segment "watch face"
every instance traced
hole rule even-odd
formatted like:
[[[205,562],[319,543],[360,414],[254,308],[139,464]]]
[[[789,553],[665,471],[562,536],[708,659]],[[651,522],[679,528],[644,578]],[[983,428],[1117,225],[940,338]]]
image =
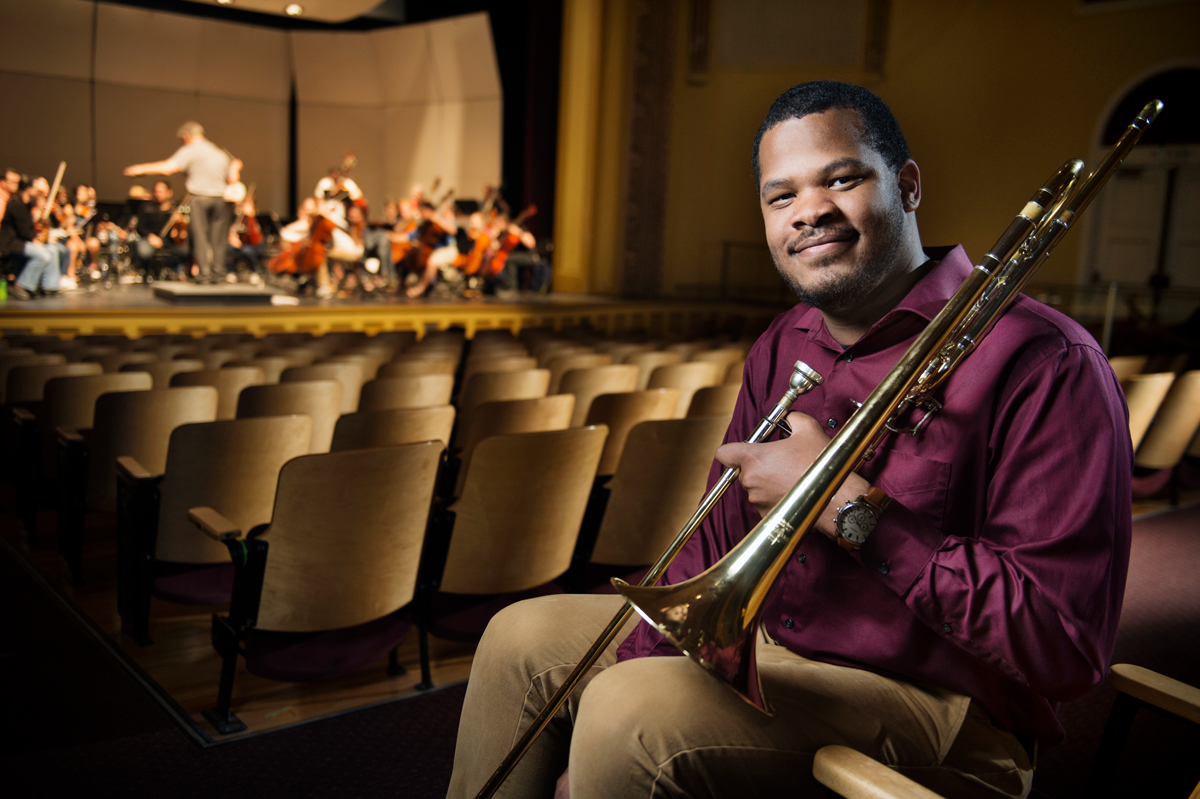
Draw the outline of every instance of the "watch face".
[[[839,517],[839,531],[842,536],[851,542],[860,545],[864,543],[876,524],[877,518],[873,509],[864,505],[857,505],[849,508]]]

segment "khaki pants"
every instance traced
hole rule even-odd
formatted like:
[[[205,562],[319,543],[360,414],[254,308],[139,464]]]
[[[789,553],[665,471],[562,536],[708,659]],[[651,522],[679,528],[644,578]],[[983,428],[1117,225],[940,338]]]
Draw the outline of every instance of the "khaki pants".
[[[968,697],[934,687],[909,684],[864,671],[811,661],[763,638],[757,654],[764,691],[776,714],[763,715],[684,657],[645,658],[614,665],[617,642],[610,646],[585,683],[550,724],[505,782],[497,797],[551,797],[558,776],[570,765],[571,799],[598,797],[653,797],[824,796],[824,789],[811,778],[813,753],[823,745],[839,743],[871,755],[946,796],[1026,796],[1034,773],[1017,738],[996,728]],[[558,595],[521,602],[498,614],[488,627],[475,657],[460,724],[449,798],[473,797],[540,709],[622,604],[618,596]],[[633,629],[632,620],[618,637],[618,642]]]

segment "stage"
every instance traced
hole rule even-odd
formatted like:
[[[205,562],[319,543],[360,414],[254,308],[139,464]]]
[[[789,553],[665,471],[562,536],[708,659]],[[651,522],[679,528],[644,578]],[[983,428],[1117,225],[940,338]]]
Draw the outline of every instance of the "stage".
[[[50,334],[68,338],[83,334],[122,334],[132,338],[150,334],[186,334],[196,336],[225,332],[244,332],[259,336],[276,332],[309,332],[315,335],[336,331],[363,331],[370,334],[387,330],[424,330],[463,327],[470,338],[479,329],[507,328],[515,333],[526,327],[564,328],[587,324],[606,336],[638,331],[654,337],[680,337],[720,333],[757,335],[782,308],[715,301],[663,300],[630,300],[594,295],[520,292],[510,297],[455,298],[411,300],[395,294],[363,299],[330,299],[300,298],[265,291],[249,292],[242,286],[195,287],[177,283],[156,283],[151,286],[137,284],[63,292],[55,297],[21,301],[10,298],[0,306],[0,332]],[[172,299],[156,295],[156,288],[173,287],[181,296]]]

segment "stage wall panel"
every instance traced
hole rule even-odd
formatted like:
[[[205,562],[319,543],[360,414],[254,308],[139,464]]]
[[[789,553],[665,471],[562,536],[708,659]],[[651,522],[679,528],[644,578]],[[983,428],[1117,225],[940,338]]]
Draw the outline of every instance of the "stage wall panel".
[[[5,168],[12,168],[28,174],[45,175],[52,180],[59,161],[66,160],[68,167],[64,182],[71,184],[90,180],[90,151],[88,105],[88,84],[81,80],[0,72],[0,129],[0,160]]]

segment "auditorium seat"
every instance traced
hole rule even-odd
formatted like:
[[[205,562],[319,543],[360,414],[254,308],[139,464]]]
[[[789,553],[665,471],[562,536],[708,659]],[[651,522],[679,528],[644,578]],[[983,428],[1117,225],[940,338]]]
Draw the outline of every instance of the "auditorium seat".
[[[1136,452],[1135,461],[1136,470],[1133,482],[1135,498],[1146,498],[1156,494],[1171,483],[1175,467],[1179,464],[1192,441],[1196,439],[1200,422],[1200,370],[1192,370],[1175,379],[1158,409]],[[1178,503],[1178,486],[1172,484],[1172,504]]]
[[[362,389],[358,410],[363,411],[389,410],[449,405],[454,382],[453,376],[444,374],[427,374],[405,377],[382,378],[366,382]]]
[[[625,358],[631,355],[643,352],[650,352],[655,350],[654,345],[643,343],[633,343],[609,340],[597,344],[596,348],[597,352],[603,352],[610,355],[613,359],[613,363],[618,364],[623,363]]]
[[[338,354],[315,361],[314,365],[337,363],[347,363],[359,365],[364,382],[375,379],[379,369],[385,361],[385,356],[376,350],[372,352],[365,352]]]
[[[1139,355],[1137,356],[1115,356],[1108,359],[1110,366],[1113,370],[1118,380],[1122,382],[1129,378],[1142,372],[1143,368],[1148,360],[1149,356],[1145,355]]]
[[[257,531],[229,519],[213,506],[193,508],[189,516],[214,544],[238,554],[230,614],[213,618],[213,644],[223,661],[216,708],[203,713],[222,735],[246,728],[231,710],[232,692],[239,653],[244,653],[246,671],[272,680],[309,681],[358,673],[390,652],[389,674],[403,673],[393,651],[411,628],[408,607],[413,600],[442,446],[439,441],[307,456],[288,462],[280,472],[271,521]],[[420,657],[425,685],[431,683],[428,652],[423,646]]]
[[[123,456],[118,459],[120,513],[118,527],[118,607],[123,630],[142,646],[149,643],[150,596],[183,604],[221,604],[228,602],[232,586],[232,566],[226,547],[197,534],[186,516],[189,509],[200,506],[221,507],[222,513],[246,531],[269,521],[279,472],[285,462],[308,453],[313,421],[304,414],[208,422],[178,426],[170,435],[164,471],[156,476],[134,457]]]
[[[529,399],[546,396],[550,377],[549,369],[528,369],[514,372],[483,373],[474,376],[466,383],[458,398],[460,437],[463,433],[463,427],[469,423],[471,415],[476,407],[486,402],[519,399]]]
[[[615,362],[610,355],[591,352],[561,355],[552,359],[547,367],[550,371],[550,381],[548,389],[549,394],[559,393],[559,388],[563,375],[572,370],[589,369],[611,365]]]
[[[693,396],[686,414],[686,418],[693,418],[701,416],[727,415],[733,412],[741,388],[740,383],[711,386],[698,389]]]
[[[609,578],[617,575],[636,584],[647,568],[654,563],[694,513],[704,492],[716,449],[721,445],[731,416],[717,416],[641,422],[630,430],[618,467],[605,488],[590,527],[582,528],[570,580],[572,590],[613,593]]]
[[[571,369],[563,374],[559,386],[558,393],[575,395],[575,404],[570,423],[570,427],[578,427],[583,425],[593,402],[599,395],[608,394],[628,393],[635,390],[639,372],[636,366],[628,364],[610,364],[588,368]]]
[[[269,353],[271,356],[284,358],[288,362],[289,366],[295,367],[302,366],[309,366],[315,361],[319,354],[316,350],[311,349],[301,346],[296,347],[290,347],[282,348]]]
[[[343,385],[337,380],[312,380],[253,386],[243,389],[238,401],[237,419],[304,414],[312,419],[311,439],[307,451],[311,453],[329,452],[336,423],[341,414]]]
[[[14,368],[26,366],[45,366],[63,364],[67,362],[65,356],[61,354],[37,354],[26,348],[17,348],[4,352],[0,352],[0,405],[8,404],[7,393],[8,376]]]
[[[256,340],[240,342],[229,347],[235,352],[237,361],[246,361],[266,356],[265,350],[266,346],[262,340],[256,339]]]
[[[745,362],[744,358],[730,364],[727,368],[724,379],[724,383],[728,385],[731,384],[741,385],[743,381]]]
[[[317,380],[338,380],[343,386],[341,413],[351,413],[357,411],[363,382],[363,372],[361,366],[355,363],[325,363],[302,367],[293,367],[285,370],[281,376],[281,383]]]
[[[572,394],[559,394],[534,398],[497,401],[484,403],[476,407],[459,432],[461,447],[453,466],[456,477],[453,495],[460,496],[473,453],[479,443],[494,436],[568,429],[576,399]]]
[[[341,416],[337,421],[333,436],[331,451],[337,451],[388,446],[437,440],[447,447],[450,439],[455,418],[455,409],[449,405],[442,406],[358,412]]]
[[[486,353],[481,355],[472,354],[468,357],[463,370],[463,382],[464,386],[475,374],[529,370],[538,368],[538,364],[536,359],[527,355],[500,354],[495,356]]]
[[[96,399],[91,429],[60,428],[57,442],[62,471],[59,475],[58,547],[75,581],[81,582],[85,516],[88,510],[113,513],[117,510],[117,459],[121,456],[132,456],[152,474],[161,474],[165,469],[168,442],[172,431],[181,425],[216,420],[217,390],[209,385],[152,390],[122,391],[103,394]]]
[[[813,776],[833,794],[848,799],[942,799],[942,795],[930,790],[865,754],[846,746],[831,745],[820,748],[814,757],[813,766]]]
[[[87,362],[94,362],[100,364],[103,371],[107,373],[120,372],[123,366],[134,363],[151,363],[161,359],[154,352],[119,352],[106,355],[89,356],[83,360]]]
[[[76,340],[69,342],[63,342],[64,347],[57,350],[66,356],[69,362],[79,362],[95,357],[115,354],[122,351],[117,347],[113,345],[88,345]]]
[[[673,342],[666,345],[662,350],[668,352],[674,352],[680,354],[682,361],[687,362],[691,360],[695,354],[712,349],[715,342],[710,339],[699,339],[687,341]]]
[[[689,362],[709,362],[721,365],[727,369],[729,365],[745,359],[746,352],[740,347],[732,345],[709,350],[694,351],[688,359]],[[722,370],[723,375],[726,370]]]
[[[61,362],[51,364],[15,365],[8,371],[5,404],[12,406],[29,406],[42,401],[46,382],[57,377],[102,374],[101,365],[94,362],[72,363],[64,363],[61,353],[47,356],[23,356],[32,357],[53,358]]]
[[[223,364],[224,367],[256,367],[263,370],[264,375],[264,384],[268,385],[279,384],[282,371],[296,364],[290,359],[279,356],[261,356],[244,359],[236,359]]]
[[[421,580],[431,591],[418,604],[418,623],[422,637],[427,633],[454,640],[478,640],[491,616],[512,601],[562,590],[552,582],[568,569],[607,432],[603,425],[563,430],[490,437],[479,443],[474,452],[461,495],[447,513],[434,516]]]
[[[638,390],[644,390],[649,387],[649,381],[653,372],[661,366],[678,364],[682,363],[682,356],[677,352],[652,351],[648,352],[635,353],[626,357],[624,362],[638,366],[639,370]]]
[[[194,340],[189,338],[186,343],[166,343],[145,350],[141,349],[135,351],[155,353],[159,360],[167,361],[180,358],[201,359],[201,350]]]
[[[606,425],[609,431],[597,473],[602,476],[612,475],[618,466],[630,429],[644,421],[672,419],[678,402],[679,390],[673,387],[616,394],[606,394],[595,397],[585,421],[585,425]]]
[[[154,389],[165,389],[170,387],[172,379],[176,373],[204,371],[204,363],[197,359],[173,359],[175,360],[127,363],[121,367],[120,372],[145,372],[150,374]]]
[[[1136,375],[1122,382],[1129,413],[1129,425],[1132,443],[1135,451],[1139,446],[1161,404],[1175,379],[1174,372],[1157,373]]]
[[[680,397],[676,409],[676,418],[684,418],[693,396],[698,389],[706,387],[719,385],[723,382],[724,372],[720,365],[703,362],[691,362],[661,366],[655,369],[650,378],[647,388],[673,387],[680,389]]]
[[[255,367],[233,367],[227,368],[178,373],[171,378],[171,386],[210,385],[217,389],[219,398],[217,420],[230,420],[236,418],[239,395],[244,388],[255,385],[263,385],[265,381],[263,369]]]
[[[406,353],[403,353],[394,360],[381,366],[376,379],[432,374],[444,374],[453,376],[456,370],[457,362],[452,356],[440,357],[435,355],[423,356],[410,356]]]
[[[540,368],[548,368],[553,361],[561,357],[572,355],[580,355],[595,354],[594,350],[590,347],[568,341],[558,340],[540,345],[531,353],[536,357]]]
[[[394,357],[410,348],[416,343],[417,337],[416,331],[410,330],[402,330],[398,331],[380,331],[368,340],[373,344],[385,343],[391,346]]]

